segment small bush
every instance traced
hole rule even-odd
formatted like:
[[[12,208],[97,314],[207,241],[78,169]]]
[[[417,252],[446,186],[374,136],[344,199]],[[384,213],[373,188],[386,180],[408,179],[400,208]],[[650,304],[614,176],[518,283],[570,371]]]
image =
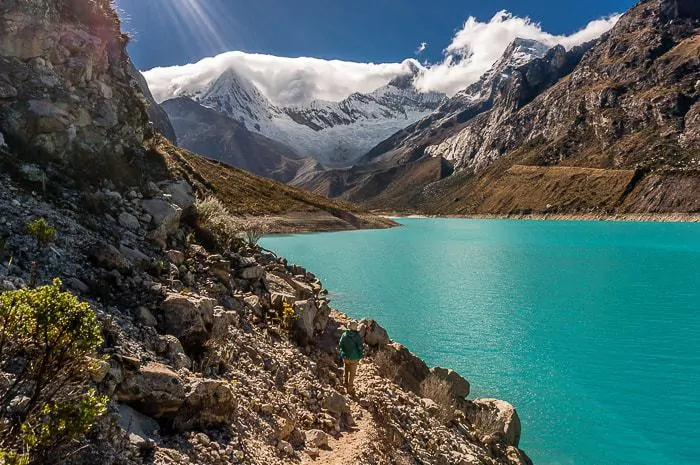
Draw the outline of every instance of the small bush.
[[[373,357],[373,361],[376,366],[379,375],[396,383],[399,372],[399,368],[398,364],[394,362],[388,350],[382,349],[377,352]]]
[[[195,204],[198,226],[201,231],[209,235],[215,246],[224,250],[228,250],[241,245],[241,239],[237,236],[241,231],[241,225],[218,199],[211,196],[199,201]]]
[[[450,422],[453,418],[456,407],[454,399],[451,393],[450,386],[446,381],[435,376],[430,376],[421,383],[420,388],[421,396],[432,400],[437,404],[438,408],[436,416],[441,423],[445,424]]]
[[[42,218],[38,218],[26,224],[25,227],[26,232],[36,240],[39,248],[45,248],[50,243],[54,241],[56,236],[56,229],[52,227]]]
[[[250,245],[256,245],[265,235],[269,233],[270,228],[268,223],[261,219],[257,218],[254,218],[243,221],[240,227],[243,233],[244,238]]]
[[[92,373],[100,361],[95,356],[96,349],[103,342],[94,311],[71,294],[60,290],[61,282],[57,278],[52,285],[3,293],[0,297],[0,369],[8,381],[0,397],[0,462],[20,464],[44,463],[48,457],[58,458],[72,447],[75,441],[87,432],[98,417],[105,413],[107,399],[86,388]]]
[[[293,326],[295,320],[299,318],[294,309],[290,304],[285,301],[282,305],[283,305],[282,311],[272,318],[273,322],[277,323],[283,329],[289,332],[292,330]]]

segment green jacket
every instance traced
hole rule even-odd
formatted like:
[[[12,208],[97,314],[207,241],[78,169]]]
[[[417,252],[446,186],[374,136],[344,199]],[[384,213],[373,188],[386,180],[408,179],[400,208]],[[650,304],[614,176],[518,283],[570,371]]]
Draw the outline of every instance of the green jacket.
[[[338,348],[341,356],[344,360],[360,360],[363,355],[363,343],[362,338],[358,331],[347,329],[342,335],[340,339]]]

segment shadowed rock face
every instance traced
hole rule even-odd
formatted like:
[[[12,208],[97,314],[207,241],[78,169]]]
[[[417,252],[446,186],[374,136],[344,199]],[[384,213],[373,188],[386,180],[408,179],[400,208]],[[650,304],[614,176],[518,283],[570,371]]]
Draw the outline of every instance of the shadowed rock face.
[[[10,145],[21,145],[23,151],[46,154],[55,159],[65,159],[76,153],[96,155],[97,161],[119,156],[138,147],[148,134],[148,117],[138,92],[128,79],[129,61],[125,51],[126,37],[121,34],[119,20],[107,0],[85,1],[5,0],[0,5],[0,109],[0,129]]]

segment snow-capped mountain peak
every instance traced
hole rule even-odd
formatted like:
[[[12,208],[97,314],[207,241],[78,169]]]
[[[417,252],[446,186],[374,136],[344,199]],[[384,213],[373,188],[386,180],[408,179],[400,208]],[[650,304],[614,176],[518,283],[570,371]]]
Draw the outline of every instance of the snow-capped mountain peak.
[[[436,92],[421,92],[412,84],[420,70],[417,66],[409,67],[408,72],[371,93],[354,93],[339,102],[316,100],[304,105],[278,106],[272,103],[254,84],[231,68],[225,71],[200,92],[189,96],[195,101],[245,125],[247,129],[288,145],[301,156],[312,156],[323,163],[336,166],[351,164],[374,145],[399,130],[429,114],[446,100],[446,95]]]

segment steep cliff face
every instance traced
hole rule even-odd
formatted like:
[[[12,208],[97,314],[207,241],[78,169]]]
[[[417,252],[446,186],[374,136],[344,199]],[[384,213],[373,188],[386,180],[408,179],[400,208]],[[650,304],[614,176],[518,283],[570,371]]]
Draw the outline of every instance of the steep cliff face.
[[[131,61],[129,69],[131,77],[136,80],[138,87],[145,99],[146,108],[149,118],[153,124],[155,129],[172,142],[177,144],[177,137],[175,131],[166,111],[156,102],[149,88],[145,78],[136,68]]]
[[[449,157],[468,168],[484,168],[495,158],[528,144],[527,151],[535,164],[562,163],[604,168],[611,167],[625,168],[666,166],[687,167],[698,150],[697,135],[698,91],[695,87],[700,73],[698,21],[689,1],[671,2],[654,0],[643,2],[628,13],[583,59],[574,72],[520,111],[510,105],[507,91],[505,101],[488,114],[471,122],[460,133],[425,150],[429,155]],[[510,84],[515,88],[524,84],[520,77]]]
[[[148,115],[129,75],[129,60],[124,48],[128,39],[121,34],[119,21],[108,0],[61,0],[49,2],[42,0],[5,0],[0,5],[0,129],[9,145],[29,156],[45,156],[70,168],[72,163],[80,163],[80,156],[93,157],[94,165],[108,165],[111,160],[122,158],[140,149],[144,138],[149,136]]]

